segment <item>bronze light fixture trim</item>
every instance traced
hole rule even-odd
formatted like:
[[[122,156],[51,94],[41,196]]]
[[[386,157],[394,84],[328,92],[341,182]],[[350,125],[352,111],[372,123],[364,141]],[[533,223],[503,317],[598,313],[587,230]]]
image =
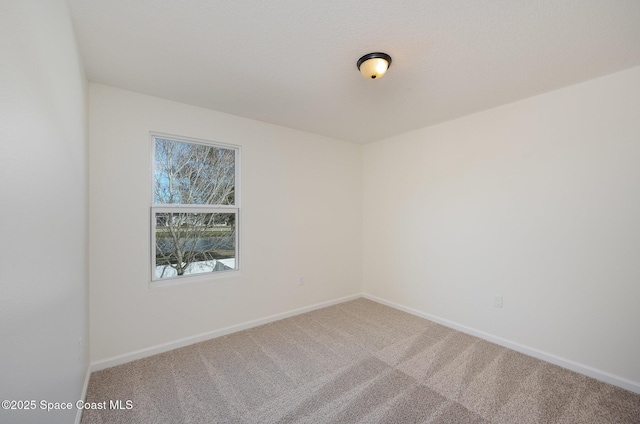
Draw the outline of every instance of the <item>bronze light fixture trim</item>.
[[[380,52],[373,52],[375,53],[370,53],[363,56],[357,61],[357,66],[364,78],[369,79],[378,79],[385,75],[392,62],[390,55]]]

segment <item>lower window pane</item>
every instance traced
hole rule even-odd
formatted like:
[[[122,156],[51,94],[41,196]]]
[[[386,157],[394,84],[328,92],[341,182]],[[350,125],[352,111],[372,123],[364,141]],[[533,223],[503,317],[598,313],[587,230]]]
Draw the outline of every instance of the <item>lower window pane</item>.
[[[171,278],[179,276],[222,271],[236,269],[236,213],[171,213],[159,212],[155,214],[156,226],[156,243],[155,250],[156,260],[155,279]]]

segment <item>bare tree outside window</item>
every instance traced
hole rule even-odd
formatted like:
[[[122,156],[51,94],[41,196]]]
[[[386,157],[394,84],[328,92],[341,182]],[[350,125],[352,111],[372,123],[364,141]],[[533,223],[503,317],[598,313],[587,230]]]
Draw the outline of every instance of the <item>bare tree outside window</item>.
[[[236,167],[237,149],[213,145],[154,137],[154,191],[153,224],[155,244],[152,248],[154,259],[153,280],[202,273],[236,269],[237,243]]]
[[[156,138],[155,149],[155,182],[154,186],[155,204],[210,205],[235,205],[235,150],[164,139]]]

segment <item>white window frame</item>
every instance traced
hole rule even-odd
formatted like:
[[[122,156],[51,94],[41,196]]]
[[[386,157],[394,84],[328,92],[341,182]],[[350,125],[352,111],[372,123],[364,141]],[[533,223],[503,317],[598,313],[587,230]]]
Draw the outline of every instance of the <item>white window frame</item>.
[[[240,270],[240,223],[241,219],[240,212],[241,208],[240,171],[241,146],[235,145],[155,132],[150,132],[150,154],[151,158],[150,181],[150,261],[150,286],[160,286],[178,284],[238,274]],[[235,213],[235,269],[229,270],[207,272],[156,279],[156,213],[179,213]],[[172,204],[155,204],[155,147],[157,138],[179,142],[203,145],[209,147],[235,150],[235,166],[234,205]]]

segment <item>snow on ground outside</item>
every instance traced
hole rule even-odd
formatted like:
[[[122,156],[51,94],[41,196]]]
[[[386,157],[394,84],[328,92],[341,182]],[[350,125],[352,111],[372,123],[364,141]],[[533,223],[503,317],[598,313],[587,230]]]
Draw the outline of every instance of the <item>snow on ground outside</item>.
[[[235,258],[228,258],[230,259],[225,259],[205,261],[191,263],[187,268],[184,275],[190,275],[211,272],[235,269]],[[156,266],[156,272],[155,279],[176,277],[177,273],[175,269],[168,265]]]

